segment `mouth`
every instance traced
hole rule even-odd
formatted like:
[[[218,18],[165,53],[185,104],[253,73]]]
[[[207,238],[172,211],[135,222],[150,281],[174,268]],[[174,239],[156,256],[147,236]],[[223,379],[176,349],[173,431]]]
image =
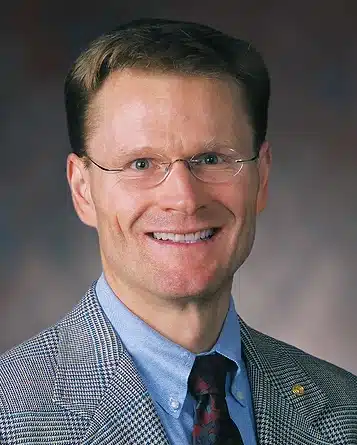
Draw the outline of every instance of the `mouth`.
[[[145,234],[155,241],[161,244],[171,244],[182,245],[199,244],[211,242],[216,238],[221,229],[220,227],[217,227],[193,233],[181,234],[168,233],[160,232],[150,232]]]

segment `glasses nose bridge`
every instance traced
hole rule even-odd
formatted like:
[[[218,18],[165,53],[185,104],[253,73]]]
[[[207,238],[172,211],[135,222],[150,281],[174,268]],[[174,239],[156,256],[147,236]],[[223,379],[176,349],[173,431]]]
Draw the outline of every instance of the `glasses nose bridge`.
[[[179,161],[183,162],[186,166],[190,172],[194,177],[196,177],[192,169],[192,167],[191,163],[189,159],[185,159],[179,158],[171,162],[166,166],[166,171],[163,180],[166,179],[171,172],[172,170],[173,164]]]

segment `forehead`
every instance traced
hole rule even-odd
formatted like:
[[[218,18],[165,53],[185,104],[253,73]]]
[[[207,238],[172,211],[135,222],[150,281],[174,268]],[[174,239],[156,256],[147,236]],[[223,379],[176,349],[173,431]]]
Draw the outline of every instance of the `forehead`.
[[[212,140],[230,145],[237,143],[249,145],[252,139],[252,133],[239,88],[233,81],[209,78],[201,76],[153,73],[131,70],[112,73],[106,80],[92,101],[89,113],[89,123],[88,146],[93,149],[99,145],[102,150],[106,150],[144,146],[152,146],[158,149],[178,147],[190,150]]]

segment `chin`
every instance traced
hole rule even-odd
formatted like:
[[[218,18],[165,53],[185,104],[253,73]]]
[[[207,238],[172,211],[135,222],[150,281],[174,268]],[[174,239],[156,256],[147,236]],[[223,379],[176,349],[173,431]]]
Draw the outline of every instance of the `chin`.
[[[191,298],[198,298],[202,299],[210,297],[218,293],[224,292],[228,287],[230,291],[233,281],[233,277],[223,276],[218,275],[216,270],[215,276],[209,276],[208,274],[192,276],[192,274],[189,275],[175,274],[165,281],[161,281],[161,286],[156,292],[170,299]]]

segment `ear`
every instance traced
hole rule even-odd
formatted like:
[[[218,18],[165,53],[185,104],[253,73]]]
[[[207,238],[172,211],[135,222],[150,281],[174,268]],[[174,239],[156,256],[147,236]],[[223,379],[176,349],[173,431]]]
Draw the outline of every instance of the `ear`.
[[[95,207],[92,198],[90,188],[90,177],[88,169],[86,169],[82,160],[76,154],[72,153],[67,156],[67,178],[70,188],[74,207],[77,214],[81,221],[85,224],[92,227],[96,227],[97,225]]]
[[[259,188],[257,198],[257,206],[256,208],[257,214],[261,213],[264,209],[266,205],[268,192],[268,185],[270,169],[271,169],[272,157],[271,149],[269,144],[266,140],[262,145],[260,149],[260,153],[258,162],[259,180]]]

